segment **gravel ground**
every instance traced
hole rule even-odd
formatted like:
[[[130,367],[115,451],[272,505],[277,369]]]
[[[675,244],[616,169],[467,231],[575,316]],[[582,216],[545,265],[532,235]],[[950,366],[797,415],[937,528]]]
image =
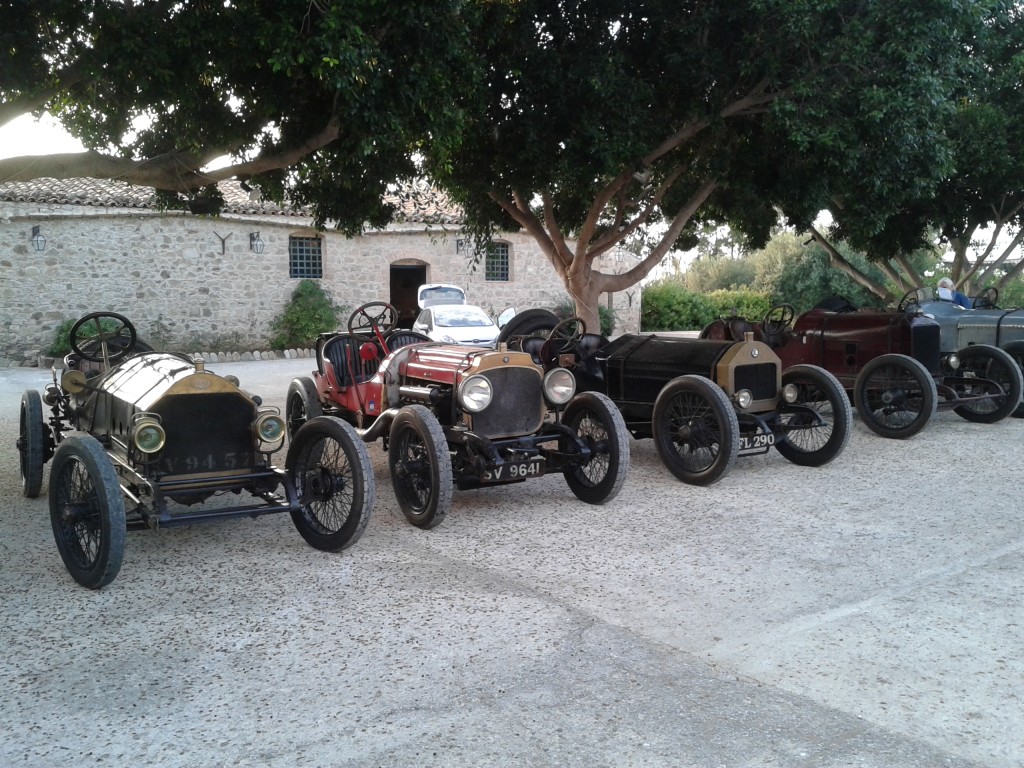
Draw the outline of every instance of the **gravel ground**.
[[[311,550],[284,515],[130,534],[119,578],[99,593],[79,588],[63,568],[50,531],[47,497],[21,498],[15,447],[20,392],[48,382],[47,371],[0,369],[1,492],[9,500],[0,521],[0,691],[0,765],[9,766],[688,766],[1019,766],[1024,764],[1024,608],[1024,540],[1018,476],[1024,420],[977,426],[945,413],[910,441],[883,441],[856,421],[848,448],[835,462],[819,470],[792,466],[776,452],[740,460],[724,480],[706,489],[679,484],[660,464],[651,441],[631,441],[632,467],[620,496],[604,507],[579,503],[558,475],[489,490],[458,492],[446,522],[429,533],[408,525],[397,508],[380,444],[370,446],[379,495],[363,539],[341,555]],[[291,377],[309,372],[310,360],[211,365],[280,406]]]

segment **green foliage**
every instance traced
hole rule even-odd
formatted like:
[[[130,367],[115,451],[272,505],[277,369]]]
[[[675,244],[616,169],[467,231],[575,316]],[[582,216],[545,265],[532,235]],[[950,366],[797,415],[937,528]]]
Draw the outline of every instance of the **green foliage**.
[[[271,324],[273,335],[270,342],[271,348],[276,350],[311,347],[319,333],[333,330],[337,328],[344,312],[343,308],[334,304],[318,282],[310,279],[300,281],[287,305]]]
[[[79,318],[63,320],[56,330],[54,339],[47,351],[48,355],[55,357],[64,357],[72,351],[71,346],[70,331]],[[118,322],[110,318],[103,318],[99,320],[102,332],[112,332],[121,327]],[[79,339],[85,339],[96,335],[95,323],[91,322],[84,325],[78,332]]]
[[[641,331],[694,330],[700,329],[719,316],[718,310],[713,302],[706,296],[688,291],[682,282],[677,280],[665,280],[646,285],[642,293],[641,310]]]
[[[809,246],[787,259],[772,285],[766,285],[772,296],[773,303],[787,303],[792,305],[798,314],[806,311],[830,296],[839,294],[858,307],[877,307],[880,303],[879,298],[858,284],[848,275],[831,266],[827,253],[819,246]],[[884,284],[886,278],[877,267],[872,266],[864,255],[841,245],[843,256],[864,273],[880,284]]]
[[[689,291],[696,293],[705,293],[720,289],[732,289],[753,284],[756,275],[754,262],[746,258],[701,258],[691,263],[683,275],[684,284]]]
[[[741,289],[727,290],[721,289],[710,292],[707,297],[715,307],[718,317],[737,316],[753,320],[760,320],[773,304],[771,295],[749,288],[739,288]]]

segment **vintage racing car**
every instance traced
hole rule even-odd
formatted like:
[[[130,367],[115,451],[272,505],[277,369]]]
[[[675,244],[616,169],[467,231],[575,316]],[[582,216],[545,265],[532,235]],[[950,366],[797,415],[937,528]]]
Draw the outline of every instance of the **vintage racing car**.
[[[1024,309],[1015,308],[1005,309],[998,306],[998,290],[990,286],[972,299],[973,309],[965,309],[948,299],[939,298],[938,294],[927,288],[919,289],[905,297],[906,312],[914,313],[919,312],[937,321],[940,328],[940,345],[942,350],[958,350],[970,345],[985,344],[1003,349],[1024,371]],[[1024,417],[1024,400],[1011,415],[1020,418]]]
[[[700,485],[712,484],[726,473],[739,455],[763,454],[773,447],[788,460],[802,466],[822,466],[836,457],[847,444],[852,416],[849,402],[839,382],[825,370],[809,364],[786,368],[768,345],[748,337],[736,342],[703,340],[669,335],[625,334],[612,341],[588,332],[579,317],[562,320],[547,310],[533,309],[520,313],[504,326],[498,340],[512,349],[522,349],[550,370],[562,365],[572,370],[582,390],[607,395],[622,413],[628,430],[637,438],[653,437],[660,457],[674,475],[685,482]]]
[[[347,332],[322,333],[316,344],[317,368],[310,377],[295,378],[287,392],[286,417],[289,433],[301,432],[306,421],[327,413],[350,422],[366,443],[384,439],[395,495],[404,515],[413,525],[428,529],[439,524],[450,509],[453,488],[466,489],[526,481],[546,474],[561,473],[574,494],[587,503],[602,504],[617,495],[629,467],[628,435],[621,416],[607,397],[593,393],[577,394],[573,373],[558,366],[546,371],[527,354],[506,349],[477,348],[434,342],[420,333],[398,328],[396,308],[384,302],[371,302],[356,309],[349,318]]]
[[[973,422],[990,423],[1001,420],[1013,412],[1021,402],[1022,382],[1020,369],[1005,351],[986,344],[968,344],[958,348],[943,348],[938,322],[912,307],[907,295],[895,311],[856,308],[841,297],[831,297],[798,318],[788,303],[771,308],[759,323],[736,317],[715,320],[701,331],[702,338],[735,339],[748,332],[769,344],[786,365],[817,364],[833,373],[852,396],[864,424],[877,434],[891,438],[905,438],[920,432],[937,408],[954,410],[958,415]]]
[[[365,446],[347,423],[331,418],[314,419],[292,436],[283,470],[272,466],[271,455],[283,447],[287,428],[276,407],[262,405],[261,399],[240,389],[236,378],[215,376],[204,364],[185,355],[155,352],[138,339],[133,325],[117,313],[92,313],[81,318],[71,328],[71,348],[63,371],[41,395],[32,389],[22,395],[18,442],[23,495],[33,499],[41,492],[44,464],[52,458],[48,490],[51,522],[58,550],[70,574],[79,584],[96,590],[111,582],[121,569],[127,530],[179,526],[212,519],[288,512],[302,537],[315,548],[333,552],[356,543],[371,516],[376,484]],[[212,497],[227,496],[237,503],[194,507]]]

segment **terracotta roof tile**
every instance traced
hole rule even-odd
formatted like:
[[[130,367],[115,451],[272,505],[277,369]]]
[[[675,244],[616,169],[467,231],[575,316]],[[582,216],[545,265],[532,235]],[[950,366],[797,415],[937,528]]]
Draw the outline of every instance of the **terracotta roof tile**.
[[[0,201],[147,209],[156,209],[156,197],[154,188],[133,185],[122,181],[80,177],[66,179],[40,178],[25,182],[12,182],[0,184]],[[442,192],[423,179],[399,187],[385,195],[385,200],[397,207],[396,221],[410,223],[459,224],[462,220],[461,210]],[[287,215],[304,217],[309,215],[309,209],[290,205],[281,206],[274,202],[253,200],[237,181],[229,180],[218,184],[225,199],[224,212],[247,215]]]

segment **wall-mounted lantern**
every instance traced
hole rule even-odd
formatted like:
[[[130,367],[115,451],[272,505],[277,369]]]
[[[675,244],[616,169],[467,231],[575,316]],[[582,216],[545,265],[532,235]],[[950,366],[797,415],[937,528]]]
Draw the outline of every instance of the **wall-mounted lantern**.
[[[250,233],[250,250],[258,254],[262,254],[264,251],[265,245],[260,236],[260,232]]]
[[[39,224],[32,227],[31,241],[34,243],[35,250],[40,252],[44,250],[46,245],[46,238],[41,233]]]

